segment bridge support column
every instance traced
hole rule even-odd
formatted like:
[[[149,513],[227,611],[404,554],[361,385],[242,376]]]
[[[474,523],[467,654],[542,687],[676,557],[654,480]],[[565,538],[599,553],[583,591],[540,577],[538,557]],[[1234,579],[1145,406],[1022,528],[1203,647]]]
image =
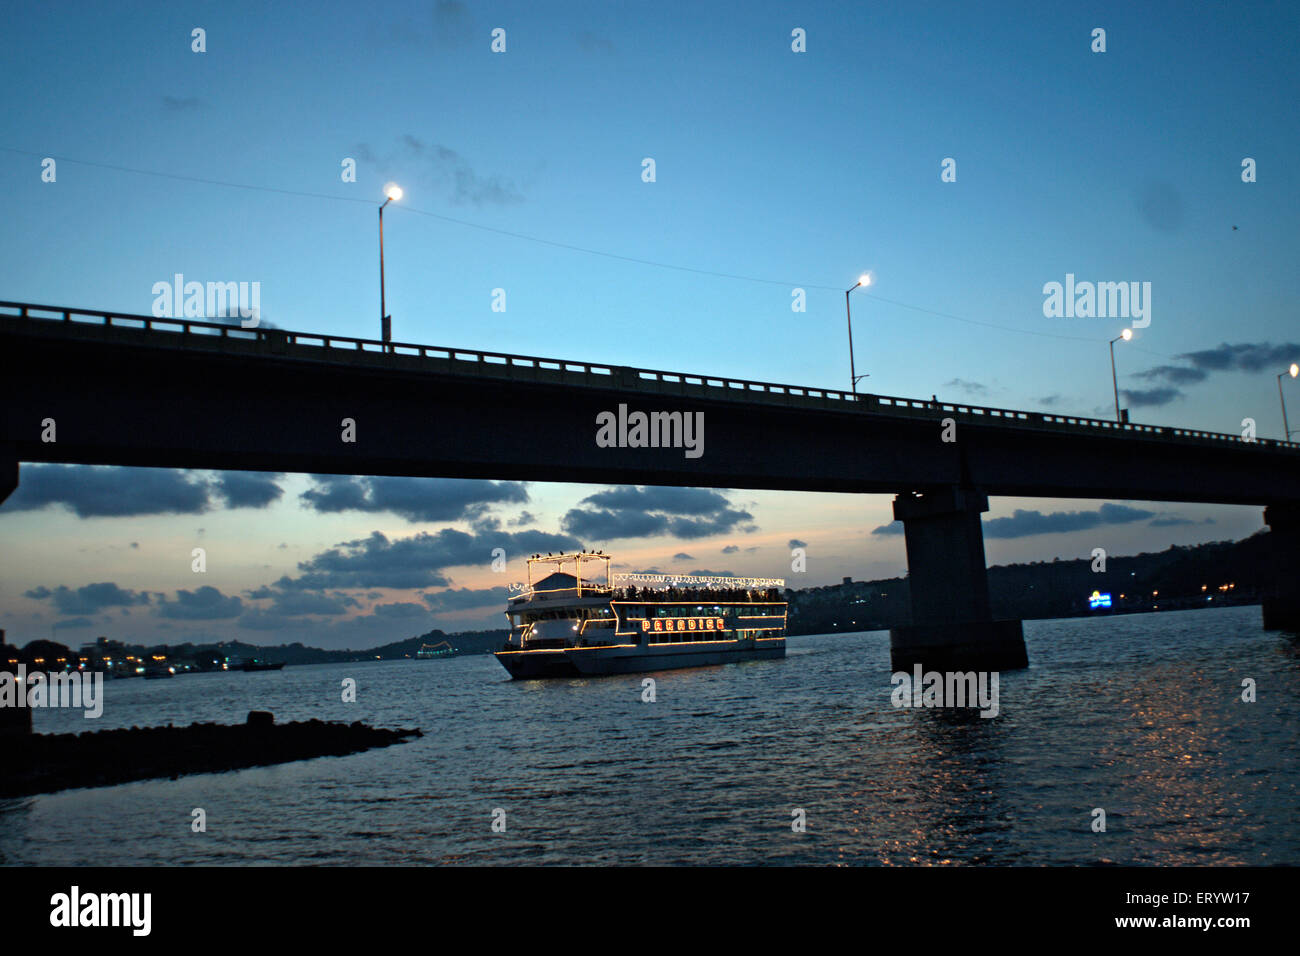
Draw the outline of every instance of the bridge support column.
[[[1265,509],[1264,519],[1269,528],[1270,556],[1278,583],[1267,591],[1262,600],[1263,626],[1265,630],[1280,630],[1300,632],[1300,505],[1271,505]]]
[[[893,501],[894,516],[904,524],[912,608],[912,624],[891,629],[891,659],[894,670],[909,670],[919,663],[926,670],[951,671],[1017,669],[1029,665],[1020,620],[994,621],[991,614],[980,514],[988,510],[988,496],[972,488],[953,487],[936,492],[900,495]]]
[[[26,736],[32,734],[32,713],[29,707],[16,707],[0,706],[0,740],[9,737]],[[13,648],[5,642],[5,630],[0,628],[0,659],[0,673],[8,672],[12,675],[16,675],[16,668],[6,662]],[[17,693],[26,694],[26,687],[21,685],[15,689]]]
[[[19,479],[19,463],[15,453],[4,449],[0,448],[0,506],[17,487]]]
[[[30,708],[13,708],[0,706],[0,738],[11,736],[28,735],[32,733],[31,712]],[[0,505],[17,488],[19,467],[16,455],[5,448],[0,448]],[[0,628],[0,659],[0,671],[14,672],[14,668],[6,662],[13,648],[5,642],[5,630]],[[18,692],[25,693],[25,688]]]

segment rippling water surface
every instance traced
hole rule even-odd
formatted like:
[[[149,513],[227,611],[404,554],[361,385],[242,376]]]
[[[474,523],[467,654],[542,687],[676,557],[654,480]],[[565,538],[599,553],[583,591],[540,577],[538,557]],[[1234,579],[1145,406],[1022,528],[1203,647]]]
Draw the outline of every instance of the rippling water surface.
[[[347,757],[0,801],[0,861],[9,864],[598,864],[1094,864],[1300,864],[1300,644],[1294,636],[1262,632],[1258,607],[1025,623],[1032,667],[1000,676],[1000,713],[995,719],[892,707],[887,633],[791,638],[787,660],[658,673],[656,703],[641,703],[642,676],[513,683],[491,656],[292,668],[273,673],[189,675],[168,681],[109,681],[103,718],[87,722],[76,712],[37,711],[38,733],[200,721],[240,722],[250,709],[271,709],[279,722],[312,717],[423,729],[423,739]],[[339,683],[348,676],[358,683],[358,703],[342,704]],[[1241,702],[1241,682],[1249,676],[1258,683],[1258,703]],[[206,809],[208,833],[190,832],[191,809]],[[1106,810],[1107,833],[1093,833],[1090,824],[1096,806]],[[807,833],[791,832],[792,809],[806,811]],[[493,809],[506,810],[506,833],[491,832]]]

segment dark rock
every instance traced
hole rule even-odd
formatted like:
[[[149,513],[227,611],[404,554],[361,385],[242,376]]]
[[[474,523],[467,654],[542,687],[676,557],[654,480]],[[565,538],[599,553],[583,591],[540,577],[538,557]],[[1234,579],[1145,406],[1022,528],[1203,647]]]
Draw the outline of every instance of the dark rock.
[[[261,723],[253,715],[270,713],[253,711],[244,725],[224,725],[196,722],[187,727],[136,728],[66,734],[32,735],[6,739],[4,750],[5,772],[0,775],[0,798],[58,791],[63,789],[112,785],[133,780],[178,777],[187,774],[224,771],[326,756],[341,756],[402,742],[407,738],[423,736],[418,729],[385,730],[361,724],[324,723],[317,720],[276,725],[270,718]]]

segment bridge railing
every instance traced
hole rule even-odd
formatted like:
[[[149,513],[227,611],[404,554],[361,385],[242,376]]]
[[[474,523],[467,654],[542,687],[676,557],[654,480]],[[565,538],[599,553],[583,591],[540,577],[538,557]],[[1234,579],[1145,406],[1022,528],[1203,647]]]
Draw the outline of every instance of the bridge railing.
[[[0,317],[60,322],[67,325],[108,327],[179,336],[169,344],[195,344],[214,336],[231,348],[245,341],[273,354],[288,354],[289,346],[325,350],[327,355],[350,360],[359,355],[369,360],[393,362],[394,356],[424,362],[443,370],[517,378],[560,381],[695,397],[756,400],[764,403],[931,418],[937,415],[957,415],[972,421],[1004,422],[1023,427],[1097,434],[1110,432],[1136,436],[1220,444],[1254,444],[1264,447],[1300,450],[1300,443],[1263,438],[1251,442],[1239,435],[941,401],[924,400],[694,374],[485,351],[393,342],[321,333],[306,333],[261,326],[246,329],[240,325],[195,319],[148,316],[0,301]]]

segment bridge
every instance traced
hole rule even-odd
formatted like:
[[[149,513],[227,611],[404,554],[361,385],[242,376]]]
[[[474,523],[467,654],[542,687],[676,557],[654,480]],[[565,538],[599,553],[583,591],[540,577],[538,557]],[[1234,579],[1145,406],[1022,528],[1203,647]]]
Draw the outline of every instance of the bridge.
[[[1300,443],[1056,414],[866,394],[640,368],[168,318],[0,301],[0,502],[17,487],[19,461],[159,467],[472,478],[895,494],[894,513],[904,524],[914,621],[890,636],[895,665],[1014,667],[1026,663],[1020,623],[990,618],[981,521],[990,495],[1214,503],[1261,506],[1283,567],[1300,572]],[[698,458],[685,447],[634,446],[627,425],[638,412],[651,414],[654,438],[681,438],[681,422],[702,422]],[[1265,603],[1265,626],[1294,628],[1300,623],[1300,586]],[[620,442],[597,441],[599,414],[620,421]]]

